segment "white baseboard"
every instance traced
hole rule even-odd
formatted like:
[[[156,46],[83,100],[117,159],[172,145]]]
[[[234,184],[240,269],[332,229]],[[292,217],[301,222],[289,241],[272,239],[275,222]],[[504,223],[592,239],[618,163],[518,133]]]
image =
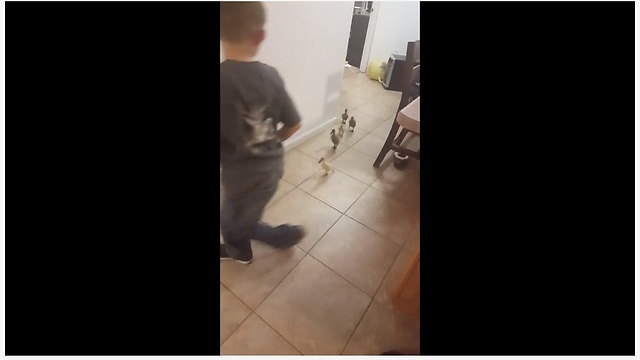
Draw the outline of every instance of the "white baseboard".
[[[336,117],[333,118],[319,125],[300,135],[288,140],[283,142],[283,146],[286,151],[290,150],[325,131],[335,125],[336,121]]]

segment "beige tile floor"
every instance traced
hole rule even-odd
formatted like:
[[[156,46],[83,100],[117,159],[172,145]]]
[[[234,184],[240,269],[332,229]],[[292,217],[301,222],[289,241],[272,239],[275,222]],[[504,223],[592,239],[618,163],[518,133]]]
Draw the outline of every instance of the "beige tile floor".
[[[389,303],[389,292],[415,252],[419,252],[419,162],[413,160],[407,169],[400,171],[392,166],[390,153],[378,170],[372,165],[388,133],[400,99],[400,93],[383,90],[381,85],[353,69],[345,68],[340,100],[336,112],[338,120],[345,108],[356,119],[357,125],[353,133],[347,131],[337,150],[333,150],[329,135],[324,133],[287,152],[285,160],[285,172],[278,191],[265,211],[264,221],[274,224],[289,223],[302,224],[308,229],[308,236],[297,246],[283,252],[254,242],[255,262],[248,266],[232,262],[220,263],[221,324],[220,333],[221,355],[332,355],[345,354],[376,355],[384,351],[397,350],[418,353],[420,344],[419,326],[401,317]],[[334,167],[335,171],[327,176],[320,168],[317,160],[324,156]],[[419,149],[419,137],[409,136],[404,145],[414,149]]]

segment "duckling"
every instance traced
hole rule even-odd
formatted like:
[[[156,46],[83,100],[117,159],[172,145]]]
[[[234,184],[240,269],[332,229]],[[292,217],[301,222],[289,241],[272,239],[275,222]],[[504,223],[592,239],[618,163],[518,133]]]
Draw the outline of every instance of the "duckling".
[[[345,130],[344,129],[344,125],[342,124],[340,124],[338,128],[338,133],[340,137],[343,137],[344,135]]]
[[[331,140],[333,143],[334,144],[333,149],[337,149],[338,144],[339,146],[340,139],[336,134],[336,133],[335,129],[332,129],[330,133],[331,137]]]
[[[352,116],[349,121],[349,127],[351,131],[352,132],[353,132],[356,126],[356,122],[353,116]]]
[[[348,112],[347,114],[347,109],[345,109],[345,112],[341,115],[342,119],[342,124],[346,124],[346,122],[349,117]]]
[[[334,170],[330,163],[327,163],[323,156],[318,163],[320,163],[322,168],[325,172],[325,175],[327,175]]]

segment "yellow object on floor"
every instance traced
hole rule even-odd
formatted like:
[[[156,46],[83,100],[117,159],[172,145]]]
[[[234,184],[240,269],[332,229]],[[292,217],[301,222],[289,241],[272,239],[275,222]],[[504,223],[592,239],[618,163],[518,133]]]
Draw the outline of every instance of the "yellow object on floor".
[[[382,76],[382,68],[381,68],[383,61],[379,60],[374,60],[369,63],[369,65],[367,71],[367,75],[370,79],[375,80],[379,80]]]

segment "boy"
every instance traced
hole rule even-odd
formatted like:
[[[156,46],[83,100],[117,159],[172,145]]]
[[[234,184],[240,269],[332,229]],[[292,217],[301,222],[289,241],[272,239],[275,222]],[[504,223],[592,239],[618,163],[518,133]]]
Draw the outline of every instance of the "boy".
[[[281,142],[292,136],[301,126],[301,119],[284,87],[284,83],[274,68],[254,60],[260,45],[265,37],[264,25],[266,16],[263,4],[259,2],[221,2],[221,41],[225,61],[220,63],[221,123],[221,182],[224,192],[221,213],[221,232],[225,243],[220,245],[220,260],[232,259],[245,264],[251,263],[253,256],[250,240],[259,240],[277,248],[287,248],[295,245],[304,237],[305,231],[301,226],[281,225],[274,228],[260,221],[265,206],[275,193],[280,179],[283,175],[284,151]],[[284,124],[279,131],[276,126],[280,123]]]

